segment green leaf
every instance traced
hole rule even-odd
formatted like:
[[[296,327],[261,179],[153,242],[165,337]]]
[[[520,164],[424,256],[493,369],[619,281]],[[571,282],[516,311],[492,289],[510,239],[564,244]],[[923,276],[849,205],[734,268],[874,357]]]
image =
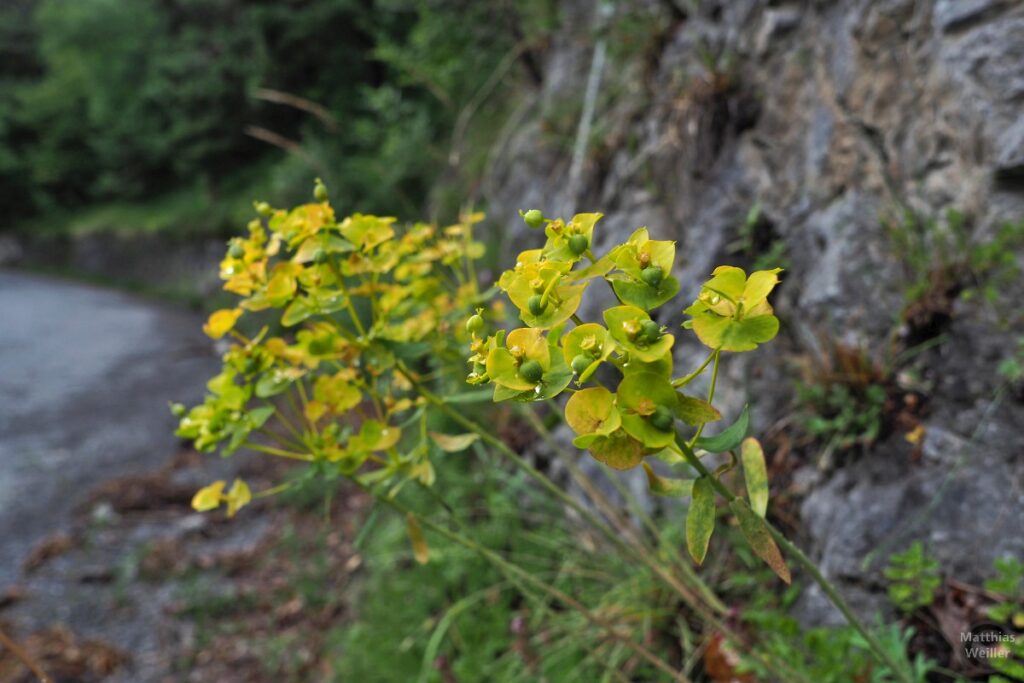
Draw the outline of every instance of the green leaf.
[[[712,311],[708,310],[694,314],[691,327],[702,343],[711,348],[731,352],[741,352],[755,350],[759,344],[767,342],[775,337],[779,328],[779,320],[773,315],[761,315],[738,320],[728,317],[719,316]]]
[[[619,299],[623,302],[649,311],[662,305],[670,300],[678,293],[680,285],[677,279],[667,275],[657,288],[653,288],[643,281],[623,280],[612,280],[612,286]]]
[[[648,480],[649,490],[656,495],[666,497],[684,497],[692,495],[694,480],[690,479],[675,479],[662,477],[656,474],[648,463],[644,462],[643,467]]]
[[[315,314],[316,310],[306,298],[301,297],[294,299],[285,310],[281,319],[281,324],[286,327],[293,326]]]
[[[261,428],[273,414],[275,410],[273,406],[262,406],[250,410],[248,414],[248,419],[252,428],[257,429]]]
[[[291,380],[287,376],[280,372],[274,370],[263,374],[257,382],[255,389],[256,396],[262,398],[267,398],[283,392],[290,386]]]
[[[572,394],[565,406],[565,418],[567,423],[578,435],[601,434],[609,434],[617,429],[621,423],[620,415],[615,406],[615,396],[604,387],[594,387],[580,390]]]
[[[452,453],[464,450],[474,443],[479,439],[479,435],[475,433],[468,433],[457,435],[451,435],[434,432],[430,432],[431,437],[441,450]]]
[[[749,406],[745,406],[739,418],[732,425],[716,435],[697,439],[695,447],[714,453],[720,453],[732,450],[739,446],[747,433],[749,425]]]
[[[442,398],[444,402],[457,404],[462,403],[473,403],[482,402],[490,400],[492,393],[489,389],[463,392]]]
[[[791,584],[791,574],[770,532],[764,519],[757,515],[744,500],[736,498],[730,503],[730,507],[736,516],[742,533],[753,550],[773,571],[780,578],[787,584]]]
[[[634,357],[630,357],[629,361],[622,366],[622,371],[625,376],[642,372],[651,372],[666,377],[670,377],[672,373],[673,363],[672,353],[670,349],[660,358],[650,362],[646,362]]]
[[[769,488],[765,460],[762,447],[754,437],[748,437],[741,443],[741,457],[748,496],[751,507],[760,517],[765,518],[769,497]]]
[[[692,488],[692,501],[686,518],[686,538],[688,550],[697,564],[702,564],[706,556],[711,536],[714,530],[716,513],[714,498],[714,491],[711,483],[705,476],[694,481]]]
[[[683,421],[690,425],[695,426],[716,421],[721,419],[721,413],[708,402],[704,400],[677,392],[678,402],[676,408],[676,416]]]
[[[618,430],[607,436],[599,436],[590,444],[589,449],[594,458],[616,469],[623,470],[632,468],[641,463],[644,455],[644,445],[631,437],[622,430]]]
[[[421,528],[417,519],[412,513],[407,513],[407,530],[413,550],[414,557],[417,562],[422,565],[427,563],[429,559],[429,548]]]
[[[651,373],[638,373],[626,376],[620,383],[617,390],[617,402],[622,421],[622,426],[630,435],[650,448],[661,449],[673,442],[675,438],[675,429],[662,430],[655,427],[651,420],[651,416],[660,405],[673,412],[677,400],[675,391],[668,380],[661,376]]]

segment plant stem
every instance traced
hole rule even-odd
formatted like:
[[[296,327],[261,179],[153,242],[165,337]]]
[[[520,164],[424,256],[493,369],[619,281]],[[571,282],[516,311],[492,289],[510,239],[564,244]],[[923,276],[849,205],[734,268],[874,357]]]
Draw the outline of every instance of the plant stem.
[[[612,505],[596,486],[591,478],[579,468],[533,412],[526,408],[523,413],[534,429],[554,450],[588,495],[610,520],[616,515]],[[708,587],[684,560],[680,561],[679,554],[669,550],[670,564],[681,571],[702,595],[707,604],[719,613],[725,613],[727,608],[709,586]],[[652,519],[639,505],[633,496],[615,474],[606,472],[606,476],[627,503],[628,507],[634,511],[648,529],[660,546],[663,539],[659,530]],[[628,533],[632,541],[639,546],[644,547],[646,552],[655,552],[648,549],[633,529],[617,525],[624,534]],[[556,410],[556,414],[562,414]]]
[[[245,442],[244,447],[253,450],[281,457],[309,462],[314,459],[312,455],[285,450],[250,442]]]
[[[766,518],[765,525],[772,537],[808,572],[847,621],[866,641],[878,660],[887,665],[898,678],[906,683],[914,683],[903,669],[881,645],[877,639],[853,612],[845,600],[812,560],[806,556],[800,548],[790,541]],[[708,480],[718,493],[730,503],[737,497],[709,471],[682,437],[677,434],[677,442],[689,464]]]
[[[498,438],[450,406],[423,386],[403,364],[399,362],[398,370],[413,386],[420,395],[457,423],[479,435],[480,440],[492,446],[513,461],[544,488],[578,514],[603,535],[617,548],[638,560],[646,566],[667,586],[671,589],[704,620],[719,631],[739,643],[745,640],[710,610],[655,559],[619,538],[613,531],[590,511]],[[794,676],[794,671],[784,663],[778,665],[762,655],[754,655],[775,672],[781,667]]]
[[[716,356],[717,350],[711,352],[708,356],[698,368],[686,376],[673,380],[672,383],[673,387],[680,388],[687,385],[704,371],[708,365]]]
[[[709,358],[713,359],[714,362],[711,381],[707,401],[710,405],[714,397],[720,365],[720,349],[715,349]],[[706,423],[702,423],[698,428],[696,432],[687,445],[692,448],[701,435]]]

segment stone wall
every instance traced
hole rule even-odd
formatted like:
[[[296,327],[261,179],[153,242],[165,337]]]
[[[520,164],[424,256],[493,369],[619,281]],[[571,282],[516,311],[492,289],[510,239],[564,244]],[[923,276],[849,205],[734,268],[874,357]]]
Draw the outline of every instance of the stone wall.
[[[1024,554],[1024,407],[995,371],[1024,328],[1013,304],[1024,292],[1020,281],[1009,285],[1001,303],[1010,317],[956,295],[960,287],[937,288],[939,317],[927,335],[902,322],[909,285],[923,275],[884,224],[909,208],[922,217],[941,217],[949,208],[961,211],[971,244],[987,241],[1004,220],[1024,221],[1024,4],[1008,0],[864,0],[844,2],[734,2],[621,2],[612,20],[594,15],[592,2],[563,2],[567,31],[544,52],[543,84],[527,98],[485,181],[490,216],[502,225],[507,254],[532,241],[515,210],[539,207],[551,216],[602,210],[606,240],[620,240],[640,224],[677,240],[682,300],[690,301],[715,264],[751,265],[752,255],[734,247],[751,206],[760,205],[754,250],[781,239],[788,270],[775,307],[784,325],[778,341],[755,353],[732,356],[725,367],[735,389],[721,400],[734,411],[749,397],[757,406],[755,426],[759,433],[789,434],[798,363],[837,343],[862,348],[879,364],[895,366],[894,399],[910,396],[923,406],[915,413],[926,431],[922,448],[912,447],[897,424],[872,447],[822,464],[818,445],[796,442],[784,460],[796,466],[783,480],[799,497],[805,546],[866,613],[882,605],[881,571],[888,555],[916,539],[927,540],[947,571],[961,580],[979,581],[1003,553]],[[574,189],[568,181],[575,124],[596,41],[603,38],[608,48],[582,180]],[[837,619],[813,590],[802,601],[805,620],[817,624]],[[937,332],[945,341],[897,362],[898,355]],[[698,348],[683,346],[679,366],[696,365]],[[666,325],[681,322],[680,306],[663,312]],[[641,33],[623,34],[624,12]],[[937,248],[934,257],[933,280],[943,271]]]

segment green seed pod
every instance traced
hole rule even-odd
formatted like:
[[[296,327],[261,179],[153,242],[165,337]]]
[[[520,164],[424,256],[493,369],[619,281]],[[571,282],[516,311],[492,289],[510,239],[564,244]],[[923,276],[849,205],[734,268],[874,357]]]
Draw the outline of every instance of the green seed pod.
[[[649,421],[652,426],[660,431],[668,431],[672,429],[673,423],[673,416],[671,410],[664,406],[658,405],[653,414],[650,414]]]
[[[320,178],[315,179],[314,196],[317,201],[324,202],[328,200],[328,190]]]
[[[641,277],[647,285],[653,288],[658,288],[663,280],[664,273],[661,267],[656,265],[653,265],[646,268],[641,271]]]
[[[586,236],[581,234],[575,234],[570,237],[568,243],[569,248],[572,253],[578,256],[584,253],[589,247],[589,242]]]
[[[546,221],[542,212],[537,209],[531,209],[522,214],[521,214],[525,223],[532,228],[540,228]]]
[[[539,316],[543,314],[547,307],[543,300],[542,294],[533,294],[528,301],[528,308],[531,314],[535,316]]]
[[[645,320],[641,325],[641,331],[639,336],[644,339],[648,343],[656,343],[661,336],[661,332],[659,324],[652,320]]]
[[[543,369],[539,362],[535,360],[528,360],[521,365],[519,369],[519,374],[528,382],[536,384],[543,378]]]
[[[466,321],[466,330],[472,334],[477,334],[483,330],[485,322],[480,314],[474,314]]]
[[[593,358],[584,354],[579,354],[572,359],[571,363],[571,367],[574,372],[581,375],[590,365],[593,361]]]
[[[333,345],[329,338],[313,338],[310,342],[308,347],[311,354],[316,355],[325,355],[331,352]]]
[[[182,417],[186,414],[187,410],[183,404],[179,403],[173,403],[169,405],[172,414],[177,417]]]
[[[258,214],[264,217],[268,217],[274,212],[270,204],[264,201],[254,202],[254,207]]]
[[[228,253],[229,256],[234,259],[240,259],[244,257],[245,251],[243,247],[237,243],[233,243],[229,248]]]

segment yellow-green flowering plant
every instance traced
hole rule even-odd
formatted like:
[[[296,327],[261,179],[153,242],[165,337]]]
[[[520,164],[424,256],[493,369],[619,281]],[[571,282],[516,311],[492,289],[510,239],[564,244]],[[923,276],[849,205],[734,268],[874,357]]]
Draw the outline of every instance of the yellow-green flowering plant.
[[[674,371],[676,337],[657,321],[656,309],[669,304],[681,287],[673,275],[675,243],[651,239],[644,227],[600,257],[592,249],[599,213],[578,214],[568,221],[547,218],[537,209],[522,214],[528,225],[544,229],[544,246],[524,252],[496,283],[516,308],[524,325],[506,332],[487,322],[504,319],[502,304],[479,290],[474,264],[484,251],[472,233],[482,214],[466,214],[454,226],[400,225],[392,218],[355,214],[339,220],[329,202],[327,188],[317,182],[314,202],[284,211],[259,202],[246,236],[232,239],[220,268],[225,290],[240,297],[236,306],[211,313],[203,329],[214,339],[231,339],[221,371],[208,382],[206,399],[196,407],[171,406],[180,419],[177,433],[203,452],[249,450],[308,463],[309,476],[347,479],[406,516],[415,559],[429,561],[426,531],[448,538],[494,564],[524,595],[536,591],[583,616],[583,621],[675,681],[687,678],[636,634],[625,633],[596,611],[469,536],[459,520],[436,521],[402,502],[404,485],[434,487],[436,457],[476,445],[504,456],[626,557],[639,564],[718,633],[743,641],[724,619],[729,609],[672,549],[662,555],[664,537],[647,518],[652,540],[615,521],[618,514],[571,461],[570,469],[600,514],[567,492],[493,432],[471,419],[455,404],[488,396],[524,407],[569,393],[564,418],[576,435],[574,445],[617,470],[643,465],[653,494],[690,497],[685,543],[697,564],[704,561],[717,519],[716,497],[725,499],[750,547],[785,581],[791,580],[782,550],[804,566],[890,669],[898,667],[808,558],[766,520],[769,487],[762,448],[748,433],[748,410],[714,436],[704,436],[704,427],[723,418],[713,403],[722,353],[750,351],[775,337],[779,326],[767,298],[778,281],[778,269],[747,274],[735,267],[717,268],[687,310],[691,330],[711,351],[695,370],[680,376]],[[242,480],[214,482],[196,493],[192,505],[203,512],[225,507],[229,517],[255,498],[273,494],[291,483],[256,492]],[[583,322],[577,314],[587,289],[604,279],[618,300],[598,321]],[[648,457],[691,467],[693,478],[671,478],[655,474]],[[740,464],[747,490],[737,497],[721,476]],[[709,368],[712,376],[706,398],[687,393],[687,387]],[[492,385],[491,391],[455,389],[468,355],[470,385]],[[455,435],[430,431],[433,416],[466,430]],[[703,463],[706,454],[725,454],[725,461],[712,471]],[[538,435],[551,438],[541,422],[527,413]],[[786,662],[762,662],[786,678]]]
[[[722,352],[748,352],[776,336],[779,325],[768,300],[781,268],[747,274],[738,267],[718,267],[685,312],[692,317],[686,324],[711,353],[694,372],[677,377],[673,374],[675,338],[651,316],[677,294],[681,286],[672,273],[675,260],[675,242],[650,239],[647,228],[638,228],[626,242],[613,246],[606,255],[596,256],[590,248],[600,213],[577,214],[570,220],[544,219],[545,245],[519,254],[514,268],[502,274],[497,284],[519,310],[524,327],[483,338],[474,330],[471,382],[494,384],[494,400],[536,401],[550,399],[567,390],[572,393],[565,405],[565,420],[577,434],[573,445],[589,450],[593,457],[617,469],[633,468],[650,455],[672,463],[700,463],[699,454],[741,452],[748,487],[747,498],[729,501],[752,548],[788,583],[790,572],[765,524],[768,487],[763,454],[756,440],[747,437],[748,415],[746,409],[734,425],[711,437],[701,436],[705,425],[722,418],[712,402]],[[671,481],[645,467],[652,490],[655,494],[686,493],[693,495],[686,533],[690,553],[698,563],[703,562],[715,522],[713,486],[738,460],[734,459],[713,473],[704,471],[693,481]],[[600,278],[608,282],[619,304],[603,311],[603,324],[583,321],[576,315],[587,287]],[[685,394],[684,389],[710,366],[713,378],[707,399]],[[613,368],[618,378],[613,392],[595,374],[603,364]],[[575,325],[566,333],[567,321]]]
[[[718,514],[716,498],[723,498],[750,547],[787,584],[792,578],[780,547],[803,566],[899,679],[908,680],[892,657],[859,621],[833,587],[806,556],[767,521],[769,485],[762,446],[749,433],[749,410],[745,407],[734,423],[711,436],[703,435],[706,426],[723,418],[713,403],[723,353],[752,351],[775,338],[780,327],[768,297],[779,282],[779,268],[747,273],[735,266],[719,266],[700,287],[696,299],[682,311],[690,317],[684,324],[710,352],[692,371],[681,375],[674,370],[676,337],[656,320],[658,308],[669,304],[681,288],[672,272],[675,262],[675,242],[651,239],[647,228],[641,228],[603,255],[593,253],[593,234],[601,213],[576,214],[570,221],[547,218],[538,209],[520,213],[529,227],[544,228],[545,245],[520,253],[513,268],[501,274],[498,284],[518,310],[524,327],[482,336],[482,327],[472,329],[471,384],[493,384],[493,401],[546,402],[567,391],[563,418],[576,435],[573,444],[616,470],[643,466],[653,495],[691,497],[686,522],[686,545],[696,564],[704,563]],[[577,315],[586,289],[599,279],[607,281],[618,304],[603,311],[602,322],[584,321]],[[647,457],[690,467],[694,478],[671,478],[656,474]],[[688,394],[686,388],[707,370],[712,374],[706,398]],[[722,476],[737,467],[741,467],[746,490],[735,494]],[[712,470],[704,461],[714,453],[725,460]]]
[[[208,382],[205,402],[190,409],[177,404],[172,408],[181,417],[177,435],[193,441],[198,451],[231,454],[242,447],[309,463],[322,475],[359,477],[360,483],[396,487],[411,479],[430,484],[435,476],[429,454],[453,446],[442,434],[430,439],[425,429],[409,429],[418,423],[425,425],[424,401],[401,374],[403,366],[431,372],[460,364],[463,356],[456,344],[468,340],[462,324],[474,304],[480,302],[472,262],[483,254],[483,246],[472,238],[472,227],[483,215],[466,214],[458,224],[442,227],[420,223],[400,228],[392,218],[358,214],[338,219],[327,198],[327,189],[319,182],[314,193],[318,201],[287,210],[256,204],[259,217],[248,224],[248,236],[232,239],[219,269],[226,290],[240,297],[237,306],[212,313],[203,329],[212,339],[231,338],[221,372]],[[241,479],[228,490],[222,480],[198,491],[192,504],[199,510],[213,510],[225,502],[230,517],[255,495]]]

